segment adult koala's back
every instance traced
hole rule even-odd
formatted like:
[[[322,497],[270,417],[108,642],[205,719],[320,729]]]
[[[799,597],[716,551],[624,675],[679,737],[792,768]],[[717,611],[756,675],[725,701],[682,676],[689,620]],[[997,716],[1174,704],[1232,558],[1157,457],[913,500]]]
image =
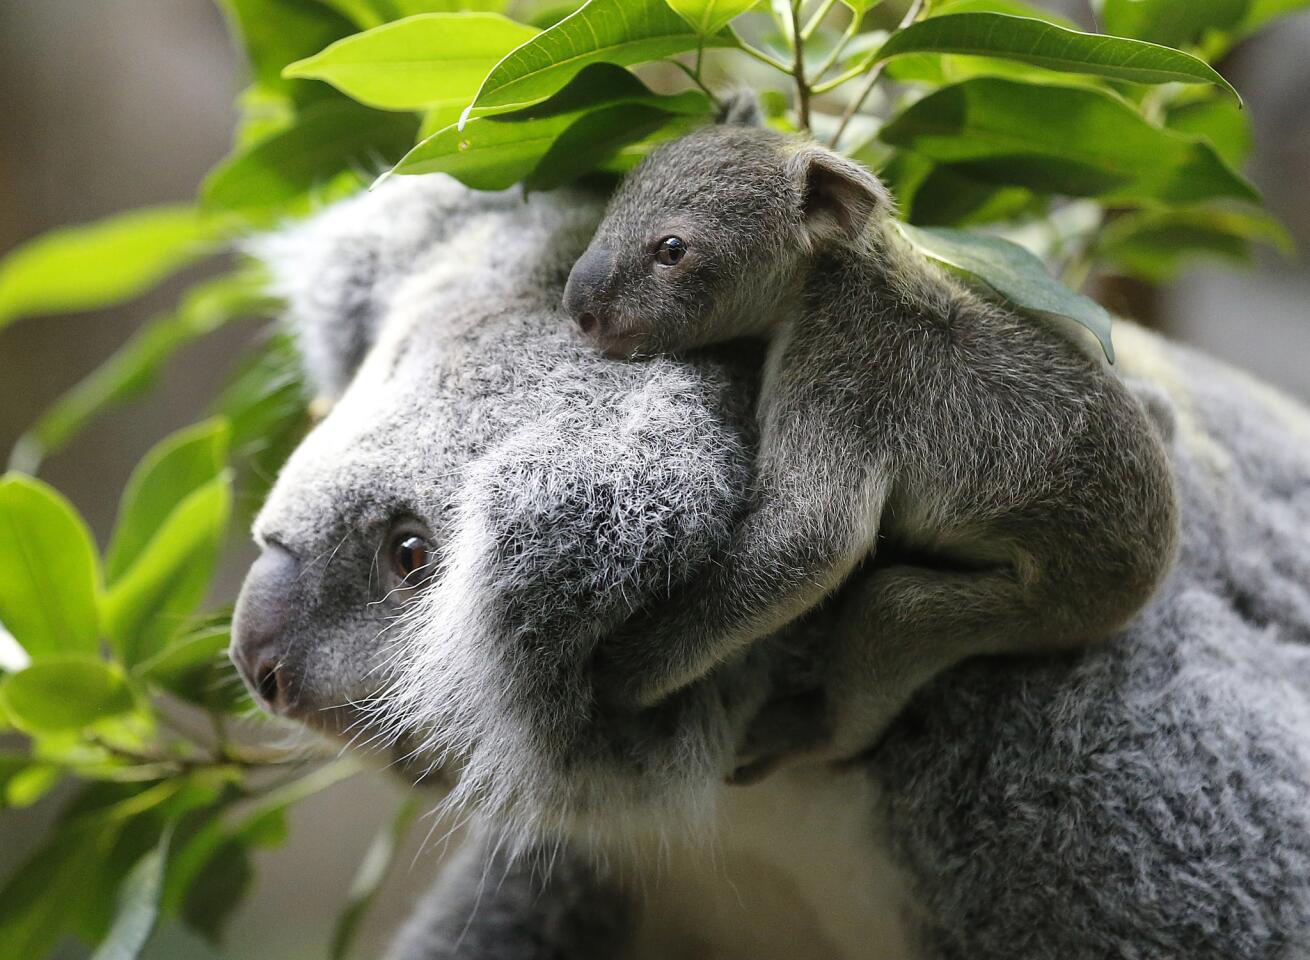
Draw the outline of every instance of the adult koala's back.
[[[646,714],[614,714],[593,684],[591,665],[612,627],[639,606],[654,606],[711,562],[748,499],[756,355],[619,363],[595,355],[556,307],[567,270],[599,213],[589,195],[478,196],[436,177],[394,182],[287,233],[266,247],[320,387],[341,399],[285,468],[255,528],[265,552],[240,601],[237,659],[274,709],[334,731],[355,723],[452,787],[452,802],[476,811],[488,838],[457,861],[394,955],[485,958],[657,956],[774,957],[1275,958],[1310,954],[1310,420],[1304,411],[1226,368],[1125,325],[1118,332],[1122,364],[1171,427],[1185,520],[1176,574],[1142,615],[1108,646],[1068,660],[983,660],[950,672],[925,689],[881,743],[842,767],[797,767],[745,789],[722,785],[747,722],[765,696],[812,683],[825,634],[858,621],[862,572],[820,609]],[[391,559],[399,537],[424,539],[440,562],[429,578],[401,579]],[[504,855],[547,847],[554,870]]]

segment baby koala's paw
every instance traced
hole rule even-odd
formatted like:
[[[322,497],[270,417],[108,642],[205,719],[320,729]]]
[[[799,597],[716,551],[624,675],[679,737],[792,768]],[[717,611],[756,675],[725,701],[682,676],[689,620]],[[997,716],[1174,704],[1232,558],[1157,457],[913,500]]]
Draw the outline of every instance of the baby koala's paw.
[[[750,725],[738,753],[736,768],[727,780],[733,785],[749,785],[760,781],[782,766],[817,754],[830,738],[831,730],[826,698],[820,690],[814,690],[777,699],[765,704]]]

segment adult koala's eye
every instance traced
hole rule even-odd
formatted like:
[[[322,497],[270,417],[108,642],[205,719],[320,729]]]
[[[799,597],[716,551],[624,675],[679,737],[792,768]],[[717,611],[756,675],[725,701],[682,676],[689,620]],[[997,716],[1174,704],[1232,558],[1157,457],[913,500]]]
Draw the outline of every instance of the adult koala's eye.
[[[687,244],[678,236],[668,236],[660,241],[656,250],[656,261],[665,266],[675,266],[683,257],[687,251]]]
[[[408,585],[420,585],[432,574],[432,563],[435,559],[429,540],[414,531],[402,531],[393,536],[390,549],[390,561],[395,574]]]

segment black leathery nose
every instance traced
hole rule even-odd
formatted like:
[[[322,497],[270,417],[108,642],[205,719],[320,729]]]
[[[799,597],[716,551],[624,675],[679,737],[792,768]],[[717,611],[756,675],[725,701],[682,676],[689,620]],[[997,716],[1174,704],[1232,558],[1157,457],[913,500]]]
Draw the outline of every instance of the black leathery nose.
[[[230,655],[247,685],[270,709],[280,712],[288,708],[293,679],[286,663],[290,638],[288,629],[295,614],[295,589],[301,570],[300,562],[291,552],[276,544],[269,544],[252,566],[243,585],[234,613]]]
[[[598,310],[604,289],[613,273],[615,258],[614,253],[605,247],[588,249],[577,261],[570,272],[564,293],[563,302],[565,310],[583,326],[585,315],[591,315],[593,322],[598,320]]]

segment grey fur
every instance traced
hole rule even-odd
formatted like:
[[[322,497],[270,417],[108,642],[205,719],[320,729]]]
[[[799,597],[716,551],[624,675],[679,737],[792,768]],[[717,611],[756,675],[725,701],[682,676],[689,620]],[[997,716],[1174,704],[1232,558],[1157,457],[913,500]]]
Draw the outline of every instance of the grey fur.
[[[793,766],[747,788],[722,785],[759,704],[812,690],[822,677],[819,652],[868,615],[860,599],[880,567],[861,568],[833,598],[660,706],[615,725],[591,696],[590,661],[628,611],[653,607],[705,573],[748,504],[759,355],[733,350],[639,363],[608,362],[566,326],[557,304],[566,272],[600,214],[597,198],[472,195],[437,177],[398,180],[286,233],[273,268],[293,295],[289,314],[307,344],[351,321],[345,304],[366,302],[376,342],[335,409],[287,465],[255,529],[305,558],[283,655],[301,679],[296,716],[349,718],[361,740],[391,741],[420,774],[440,760],[433,778],[471,773],[485,790],[463,795],[495,845],[568,863],[553,885],[533,870],[511,872],[479,846],[444,880],[395,950],[394,960],[426,960],[453,955],[475,960],[531,960],[558,929],[601,933],[567,940],[570,960],[615,957],[611,918],[633,910],[631,956],[721,955],[697,946],[642,953],[642,939],[681,926],[692,944],[711,922],[710,900],[720,893],[744,955],[1086,960],[1289,960],[1310,954],[1310,412],[1225,367],[1124,324],[1117,335],[1122,368],[1172,425],[1171,457],[1182,497],[1183,535],[1176,570],[1143,611],[1107,644],[1063,658],[974,660],[928,683],[875,747],[842,772],[820,763]],[[374,562],[396,514],[421,518],[451,562],[427,589],[397,597]],[[860,946],[844,953],[752,936],[762,919],[808,931],[806,916],[830,933],[844,915]],[[432,233],[377,275],[341,284],[354,243],[423,233]],[[892,844],[894,877],[845,914],[839,901],[852,887],[836,860],[875,861]],[[680,863],[697,858],[711,862],[702,886],[687,889]],[[792,878],[775,900],[761,900],[758,879],[775,871]],[[878,932],[900,917],[917,944],[912,950]],[[695,890],[672,913],[659,905],[681,889]],[[786,874],[813,849],[814,872]],[[733,858],[747,836],[759,841],[746,861]],[[481,610],[487,618],[436,615]]]
[[[754,505],[711,573],[678,598],[674,616],[660,609],[606,648],[614,676],[640,703],[652,703],[705,674],[714,665],[813,606],[870,557],[881,566],[859,595],[866,614],[836,640],[829,657],[833,755],[844,756],[875,738],[921,684],[973,654],[1067,650],[1108,637],[1140,609],[1173,563],[1178,512],[1162,441],[1143,409],[1114,374],[1062,334],[983,301],[908,249],[890,222],[890,200],[876,176],[815,144],[759,128],[720,126],[701,130],[656,150],[624,181],[566,289],[565,304],[574,314],[598,318],[597,339],[612,352],[641,356],[715,343],[745,333],[768,334],[771,343],[758,410],[762,425]],[[672,234],[685,240],[686,254],[669,266],[652,256],[660,239]],[[883,563],[887,543],[902,556]]]

